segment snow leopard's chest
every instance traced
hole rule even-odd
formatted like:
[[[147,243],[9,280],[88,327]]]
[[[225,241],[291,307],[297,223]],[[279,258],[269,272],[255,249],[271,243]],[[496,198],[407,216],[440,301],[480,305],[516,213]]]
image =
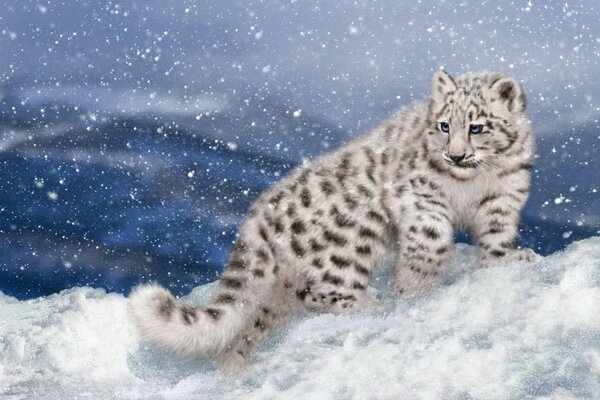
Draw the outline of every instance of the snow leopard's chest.
[[[479,175],[468,181],[464,182],[457,181],[453,179],[447,179],[441,178],[439,181],[447,198],[450,213],[452,217],[455,228],[462,229],[468,229],[474,222],[481,200],[493,190],[493,183],[486,177]]]

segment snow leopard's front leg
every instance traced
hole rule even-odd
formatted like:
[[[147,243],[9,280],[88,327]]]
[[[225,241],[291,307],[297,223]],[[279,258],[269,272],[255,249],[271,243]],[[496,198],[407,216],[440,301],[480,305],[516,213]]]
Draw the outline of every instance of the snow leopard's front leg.
[[[429,193],[418,192],[414,195],[407,196],[401,201],[403,211],[398,218],[398,245],[395,262],[394,279],[395,277],[394,288],[397,293],[403,296],[408,296],[420,294],[432,288],[444,268],[452,258],[454,253],[454,244],[453,227],[450,221],[447,204],[443,198]]]
[[[482,267],[501,266],[513,261],[534,261],[536,254],[530,249],[516,249],[520,211],[526,199],[526,193],[516,191],[512,192],[497,192],[488,194],[481,199],[472,225],[472,233],[477,245],[479,261]]]

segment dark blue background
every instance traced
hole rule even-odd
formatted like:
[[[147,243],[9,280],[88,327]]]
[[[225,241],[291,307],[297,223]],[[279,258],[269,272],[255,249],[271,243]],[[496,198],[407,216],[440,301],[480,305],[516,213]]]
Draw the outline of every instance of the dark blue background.
[[[431,73],[440,66],[455,74],[482,69],[500,70],[520,78],[526,90],[538,143],[533,188],[523,219],[521,243],[544,255],[562,249],[571,241],[600,234],[600,175],[596,164],[600,147],[598,61],[600,43],[599,14],[592,0],[557,5],[520,2],[420,2],[400,5],[396,2],[178,1],[114,2],[72,1],[61,4],[12,0],[0,10],[0,133],[0,291],[23,299],[53,293],[72,286],[90,285],[126,293],[136,283],[156,279],[179,295],[218,276],[242,216],[259,193],[299,163],[337,147],[392,114],[396,109],[426,97]]]

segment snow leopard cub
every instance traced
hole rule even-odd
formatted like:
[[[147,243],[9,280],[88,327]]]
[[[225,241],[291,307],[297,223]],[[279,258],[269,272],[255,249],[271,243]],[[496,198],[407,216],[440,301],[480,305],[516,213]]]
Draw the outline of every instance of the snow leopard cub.
[[[254,203],[241,227],[216,293],[207,306],[199,307],[179,303],[167,290],[155,285],[145,285],[134,290],[130,297],[131,314],[142,336],[155,343],[185,355],[217,357],[220,369],[227,374],[238,374],[247,368],[250,350],[269,333],[294,315],[306,310],[335,313],[365,308],[373,303],[366,289],[375,270],[385,258],[394,258],[394,289],[401,296],[415,295],[430,289],[453,255],[455,228],[467,229],[475,240],[481,265],[485,267],[500,265],[515,260],[532,260],[534,252],[515,248],[520,211],[527,199],[534,152],[534,140],[526,112],[526,101],[521,87],[515,79],[491,72],[470,74],[454,78],[441,70],[433,75],[430,98],[402,111],[370,132],[335,151],[299,167],[269,189]]]

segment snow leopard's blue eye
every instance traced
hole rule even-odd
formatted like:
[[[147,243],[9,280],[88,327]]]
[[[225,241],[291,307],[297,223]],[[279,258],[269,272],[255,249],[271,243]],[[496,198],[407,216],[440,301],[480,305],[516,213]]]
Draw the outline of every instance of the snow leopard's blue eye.
[[[475,134],[481,133],[483,130],[483,125],[470,125],[470,133]]]
[[[450,127],[449,129],[449,124],[445,122],[441,122],[439,125],[439,128],[442,132],[449,133]]]

